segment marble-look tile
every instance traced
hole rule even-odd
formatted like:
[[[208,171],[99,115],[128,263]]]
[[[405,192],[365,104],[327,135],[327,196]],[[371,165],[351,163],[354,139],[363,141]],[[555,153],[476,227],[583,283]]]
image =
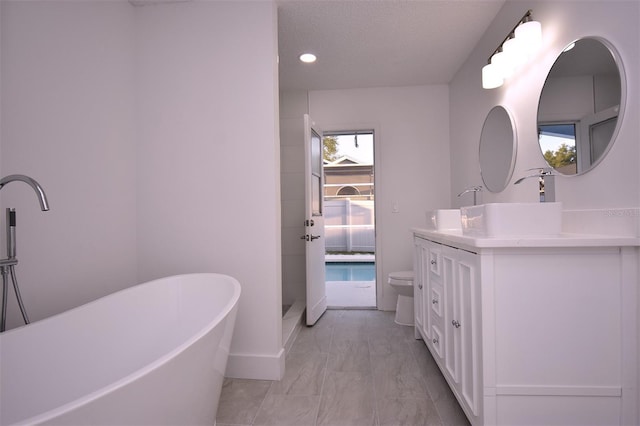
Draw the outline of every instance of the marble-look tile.
[[[435,406],[431,400],[427,398],[382,398],[377,401],[379,424],[381,426],[441,426],[442,424]]]
[[[219,402],[216,419],[218,423],[222,424],[247,425],[251,425],[263,401],[271,383],[270,381],[261,380],[225,379],[223,385],[221,396]]]
[[[333,332],[333,327],[319,327],[316,325],[312,327],[303,327],[300,331],[289,352],[290,354],[301,353],[328,353],[331,341],[331,337]]]
[[[409,343],[409,346],[418,366],[419,371],[422,373],[425,378],[435,374],[436,375],[440,375],[442,374],[436,362],[423,341],[419,340],[415,340],[414,342]]]
[[[470,424],[464,412],[453,394],[451,394],[451,397],[442,398],[434,403],[438,412],[440,418],[441,418],[443,426],[469,426]]]
[[[365,324],[355,323],[345,323],[347,324],[336,325],[333,330],[332,341],[351,340],[358,340],[366,342],[368,339],[367,327]]]
[[[368,310],[370,311],[360,311],[360,316],[365,319],[367,325],[373,327],[400,326],[394,323],[395,313],[396,312],[386,311]]]
[[[425,382],[419,374],[413,373],[396,374],[391,372],[378,372],[374,371],[374,383],[376,395],[380,398],[429,398],[429,394]]]
[[[379,374],[397,375],[408,374],[419,375],[417,363],[412,353],[408,350],[404,352],[393,352],[382,355],[371,354],[371,362],[374,373]]]
[[[328,366],[328,371],[354,372],[371,373],[371,365],[369,353],[369,346],[367,341],[357,340],[333,340],[331,345]]]
[[[266,394],[271,384],[271,380],[260,380],[238,379],[225,378],[223,384],[221,395],[221,400],[232,399],[263,398]]]
[[[284,377],[279,381],[274,381],[269,390],[269,395],[284,395],[284,394],[301,396],[320,395],[323,381],[327,366],[327,361],[328,355],[321,353],[290,353],[286,359],[286,365]]]
[[[382,311],[370,310],[347,310],[341,310],[340,324],[345,325],[366,325],[369,319],[372,315],[376,315],[376,313]]]
[[[437,374],[433,374],[428,376],[423,380],[425,380],[429,395],[432,401],[436,402],[442,399],[456,399],[452,392],[449,386],[441,372]]]
[[[375,334],[369,337],[370,350],[372,355],[386,355],[398,352],[411,353],[411,349],[404,335],[400,334],[384,335]]]
[[[370,426],[376,425],[375,401],[371,377],[369,374],[350,372],[328,372],[323,389],[317,422],[318,426],[357,426],[361,425]]]
[[[407,342],[410,343],[416,340],[415,337],[415,327],[413,326],[401,326],[400,325],[401,329],[400,333],[404,335],[406,339]]]
[[[342,320],[343,310],[338,310],[328,309],[318,320],[313,326],[307,328],[311,330],[332,330],[336,325],[341,324]]]
[[[391,425],[468,425],[466,418],[438,367],[423,341],[415,339],[413,328],[395,324],[393,312],[346,310],[328,310],[313,327],[302,327],[287,356],[285,376],[279,381],[225,379],[217,416],[217,426],[290,425],[318,425],[329,426],[352,425],[382,426]]]
[[[320,400],[320,396],[273,395],[267,395],[255,419],[253,425],[268,426],[314,426],[315,424]]]

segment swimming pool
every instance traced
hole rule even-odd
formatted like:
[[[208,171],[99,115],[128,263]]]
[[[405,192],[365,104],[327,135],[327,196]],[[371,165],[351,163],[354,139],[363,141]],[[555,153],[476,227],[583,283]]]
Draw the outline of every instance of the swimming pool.
[[[375,281],[375,262],[331,262],[325,264],[326,281]]]

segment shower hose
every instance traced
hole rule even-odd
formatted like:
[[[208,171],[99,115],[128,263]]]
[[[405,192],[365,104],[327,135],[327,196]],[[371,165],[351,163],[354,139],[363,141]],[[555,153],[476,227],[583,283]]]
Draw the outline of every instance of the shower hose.
[[[9,276],[10,275],[13,286],[19,306],[25,324],[29,324],[30,322],[25,308],[22,299],[19,288],[15,271],[15,264],[11,264],[6,266],[1,266],[3,286],[2,293],[3,291],[1,316],[0,325],[0,332],[4,332],[6,325],[7,299],[8,296]]]

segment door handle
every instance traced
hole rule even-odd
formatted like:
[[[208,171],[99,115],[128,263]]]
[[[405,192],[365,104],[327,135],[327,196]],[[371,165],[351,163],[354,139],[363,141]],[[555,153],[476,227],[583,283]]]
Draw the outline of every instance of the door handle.
[[[306,234],[302,236],[299,238],[308,241],[312,241],[316,239],[320,238],[320,235],[310,235]]]
[[[310,236],[312,242],[314,240],[320,238],[320,235],[315,236],[313,235]]]

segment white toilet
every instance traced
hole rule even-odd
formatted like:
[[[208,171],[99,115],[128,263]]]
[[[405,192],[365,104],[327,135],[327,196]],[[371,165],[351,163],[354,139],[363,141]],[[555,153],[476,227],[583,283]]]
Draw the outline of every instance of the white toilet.
[[[414,312],[413,287],[414,275],[413,271],[401,271],[399,272],[393,272],[389,274],[388,282],[398,293],[395,320],[397,324],[410,326],[414,326]]]

